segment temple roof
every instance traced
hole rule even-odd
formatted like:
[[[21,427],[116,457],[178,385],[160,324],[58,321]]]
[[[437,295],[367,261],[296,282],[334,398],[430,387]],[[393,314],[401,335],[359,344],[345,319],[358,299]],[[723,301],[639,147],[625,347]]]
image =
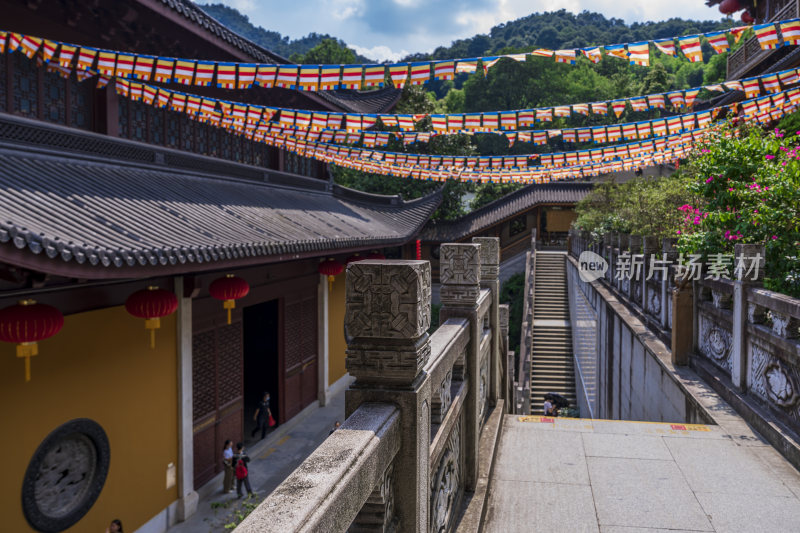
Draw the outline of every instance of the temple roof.
[[[461,218],[451,221],[430,222],[421,234],[421,238],[426,241],[441,242],[456,241],[477,233],[491,226],[513,217],[534,207],[542,205],[573,205],[586,196],[593,186],[591,183],[563,182],[555,182],[544,184],[532,184],[499,199]]]
[[[408,203],[397,196],[380,196],[356,192],[318,180],[69,129],[0,114],[0,251],[0,261],[43,272],[82,278],[119,278],[209,270],[312,257],[401,244],[413,238],[439,204],[442,195],[438,193]]]

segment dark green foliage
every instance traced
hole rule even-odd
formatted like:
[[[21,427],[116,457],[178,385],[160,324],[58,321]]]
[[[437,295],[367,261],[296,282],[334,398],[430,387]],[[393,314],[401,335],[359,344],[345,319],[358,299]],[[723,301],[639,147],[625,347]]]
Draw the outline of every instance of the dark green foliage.
[[[500,302],[509,304],[509,349],[519,354],[520,345],[521,325],[523,306],[525,277],[523,273],[518,273],[513,275],[502,285],[499,298]]]
[[[262,27],[257,27],[250,21],[248,17],[235,9],[222,4],[199,4],[198,7],[236,33],[262,47],[284,57],[288,58],[295,54],[305,54],[325,40],[332,40],[342,47],[347,48],[344,42],[330,35],[311,32],[307,36],[292,40],[276,31],[267,30]],[[371,60],[353,53],[355,59],[351,62],[369,63]]]
[[[356,54],[339,41],[331,38],[325,38],[318,44],[304,54],[295,53],[290,56],[290,60],[299,64],[351,64],[356,63]]]

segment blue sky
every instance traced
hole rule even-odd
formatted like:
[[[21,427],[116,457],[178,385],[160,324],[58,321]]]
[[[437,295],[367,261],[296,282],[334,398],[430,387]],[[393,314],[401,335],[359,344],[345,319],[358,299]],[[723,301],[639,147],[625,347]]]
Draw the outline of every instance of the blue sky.
[[[708,8],[702,0],[537,0],[284,0],[204,0],[210,2],[221,2],[236,8],[248,16],[255,24],[293,38],[303,36],[311,32],[327,33],[340,38],[353,48],[367,57],[379,60],[391,60],[416,52],[428,52],[441,45],[449,45],[453,40],[487,32],[493,26],[536,12],[557,10],[563,8],[576,13],[587,10],[601,13],[608,17],[620,18],[628,22],[657,21],[675,17],[719,20],[722,16],[716,7]]]

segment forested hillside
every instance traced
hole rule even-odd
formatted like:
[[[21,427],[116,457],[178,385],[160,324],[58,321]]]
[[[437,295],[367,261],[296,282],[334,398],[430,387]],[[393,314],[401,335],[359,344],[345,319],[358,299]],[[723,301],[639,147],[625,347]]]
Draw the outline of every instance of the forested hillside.
[[[396,113],[457,113],[522,109],[607,100],[699,86],[725,80],[727,54],[717,54],[704,42],[702,64],[667,56],[651,46],[651,67],[633,66],[626,60],[605,55],[597,65],[580,56],[576,65],[556,63],[552,57],[528,57],[523,63],[504,57],[488,70],[488,74],[459,75],[452,81],[432,81],[424,86],[405,86]],[[734,25],[733,20],[707,21],[672,19],[667,21],[627,24],[618,19],[609,19],[600,14],[585,12],[577,15],[561,10],[556,12],[538,13],[494,27],[489,33],[453,42],[450,46],[437,48],[432,54],[417,54],[407,57],[406,61],[474,57],[525,52],[541,47],[553,49],[575,48],[659,39],[726,29]],[[244,15],[225,5],[200,6],[235,31],[263,46],[302,63],[360,63],[368,61],[358,57],[342,42],[330,36],[314,34],[292,41],[276,32],[254,27]],[[590,147],[592,143],[564,144],[557,138],[547,146],[518,143],[511,146],[505,136],[493,134],[435,136],[429,142],[405,146],[392,136],[387,150],[446,155],[503,155],[536,153]],[[518,188],[516,184],[485,184],[475,186],[458,182],[447,182],[443,204],[434,218],[454,218]],[[365,174],[334,166],[333,173],[340,184],[371,192],[386,194],[400,193],[408,199],[429,193],[442,184]],[[547,126],[553,128],[592,126],[612,123],[619,120],[611,113],[607,116],[595,115],[558,118]],[[620,119],[627,122],[657,118],[659,111],[634,112],[629,108]],[[478,194],[469,206],[462,199],[467,191]],[[431,130],[430,119],[426,119],[417,124],[418,130]],[[701,92],[699,99],[709,96]]]

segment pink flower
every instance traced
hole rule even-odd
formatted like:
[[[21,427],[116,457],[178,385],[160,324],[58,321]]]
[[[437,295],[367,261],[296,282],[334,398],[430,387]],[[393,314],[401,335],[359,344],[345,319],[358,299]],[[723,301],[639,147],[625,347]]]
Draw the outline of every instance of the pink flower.
[[[707,149],[703,149],[702,148],[701,153],[708,153],[711,152]]]
[[[765,156],[765,159],[770,160],[774,159],[776,157],[773,155],[769,154]]]
[[[681,233],[681,231],[679,230],[677,230],[677,234],[680,235]]]
[[[773,235],[772,238],[772,240],[776,240],[778,239],[777,235]]]
[[[707,183],[707,184],[713,181],[713,176],[710,176],[710,177],[706,179],[705,183]],[[784,164],[785,166],[785,161]]]

